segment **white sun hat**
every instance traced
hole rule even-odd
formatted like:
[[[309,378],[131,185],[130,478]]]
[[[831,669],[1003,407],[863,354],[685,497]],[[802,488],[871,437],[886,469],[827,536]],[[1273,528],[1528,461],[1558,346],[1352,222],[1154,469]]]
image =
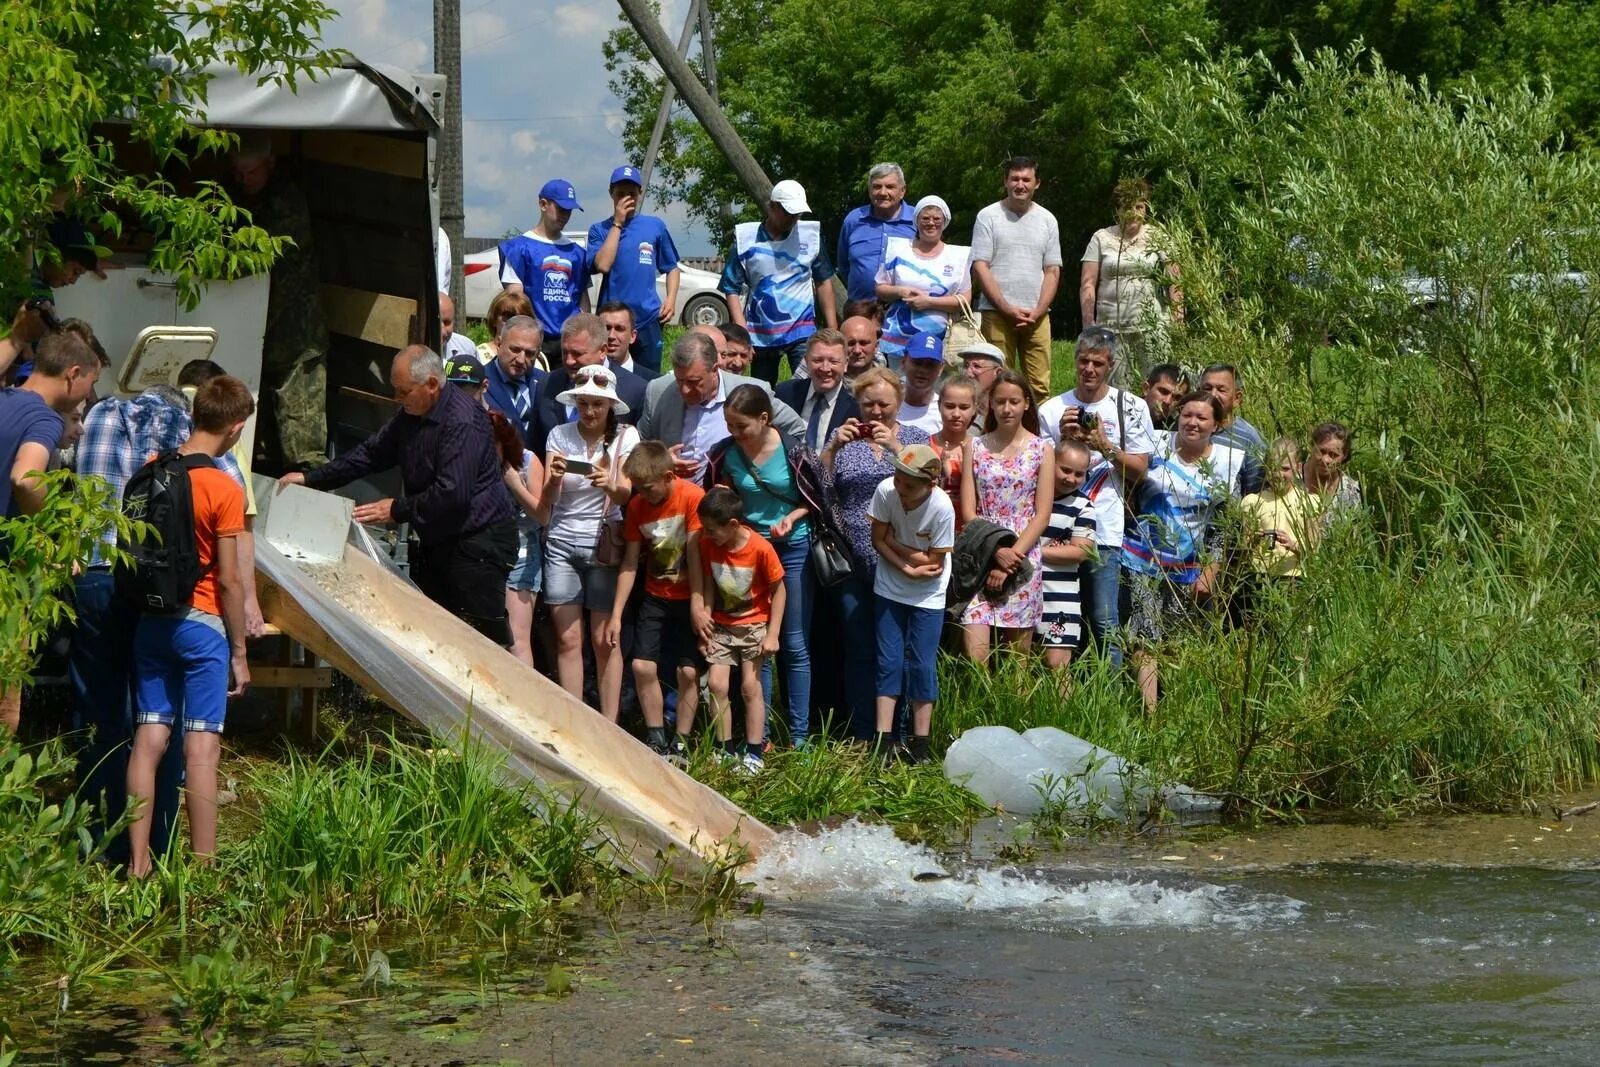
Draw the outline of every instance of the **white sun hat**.
[[[615,413],[620,416],[628,414],[630,407],[620,400],[616,392],[616,372],[604,365],[596,364],[581,367],[574,373],[574,386],[557,395],[556,401],[562,405],[576,406],[577,400],[586,397],[611,400]]]

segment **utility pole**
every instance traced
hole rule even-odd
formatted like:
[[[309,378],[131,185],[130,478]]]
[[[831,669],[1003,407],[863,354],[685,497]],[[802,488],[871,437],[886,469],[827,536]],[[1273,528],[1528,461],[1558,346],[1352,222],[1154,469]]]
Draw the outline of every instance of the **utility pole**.
[[[645,200],[648,196],[650,179],[676,94],[675,86],[669,80],[664,88],[662,98],[652,130],[641,169],[641,192],[639,210],[643,210]],[[691,0],[677,47],[677,55],[686,56],[696,22],[696,12],[701,0]]]
[[[618,0],[621,9],[671,83],[682,97],[755,201],[763,205],[770,194],[772,182],[682,56],[675,51],[646,0]]]
[[[464,281],[460,264],[464,248],[464,226],[460,6],[459,0],[433,0],[434,71],[446,77],[446,87],[440,134],[437,144],[437,163],[439,178],[440,224],[450,241],[452,261],[449,291],[457,306],[459,316],[463,316]]]
[[[702,61],[708,91],[713,101],[720,109],[720,101],[716,63],[716,49],[709,0],[695,0],[698,11]],[[719,206],[719,215],[726,233],[731,234],[734,229],[733,205],[725,199]]]

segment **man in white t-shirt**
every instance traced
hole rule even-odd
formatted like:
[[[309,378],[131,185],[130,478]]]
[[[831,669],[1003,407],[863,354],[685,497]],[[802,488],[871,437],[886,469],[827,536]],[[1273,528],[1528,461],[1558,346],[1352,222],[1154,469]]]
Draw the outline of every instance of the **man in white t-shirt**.
[[[1145,473],[1157,445],[1148,406],[1140,396],[1110,386],[1116,355],[1115,332],[1103,327],[1088,327],[1078,338],[1075,359],[1077,379],[1075,387],[1044,402],[1039,409],[1040,433],[1057,443],[1064,438],[1082,441],[1093,450],[1092,466],[1108,460],[1110,467],[1084,485],[1083,491],[1092,501],[1098,559],[1084,562],[1081,575],[1090,629],[1103,654],[1119,665],[1122,651],[1116,642],[1119,619],[1120,554],[1124,537],[1124,505],[1128,489]]]
[[[455,331],[456,310],[452,298],[443,290],[439,294],[439,310],[441,330],[442,358],[447,361],[453,357],[466,357],[477,358],[477,346],[466,336]]]
[[[1050,395],[1051,345],[1049,310],[1060,281],[1062,261],[1058,223],[1051,212],[1033,202],[1040,184],[1036,160],[1019,156],[1006,161],[1005,199],[981,209],[975,220],[971,258],[974,281],[980,290],[981,329],[985,337],[1006,352],[1023,372],[1036,398]]]
[[[931,331],[922,331],[912,335],[905,345],[901,367],[905,385],[903,399],[898,418],[900,424],[914,426],[932,435],[938,434],[943,426],[937,399],[936,388],[945,365],[942,338]]]

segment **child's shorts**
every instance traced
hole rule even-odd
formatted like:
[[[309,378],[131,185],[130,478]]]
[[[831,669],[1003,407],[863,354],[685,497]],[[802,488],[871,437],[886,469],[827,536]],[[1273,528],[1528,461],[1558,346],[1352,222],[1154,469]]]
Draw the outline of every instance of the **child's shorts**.
[[[761,658],[761,646],[767,635],[767,622],[745,625],[714,623],[712,637],[706,659],[709,664],[728,666],[757,661]]]
[[[635,619],[633,660],[655,663],[660,671],[680,666],[694,666],[697,670],[705,664],[698,653],[698,642],[693,628],[689,600],[668,600],[647,594],[640,602]]]
[[[542,587],[544,552],[539,527],[536,523],[519,525],[517,559],[507,579],[507,588],[522,592],[539,593]]]
[[[1043,648],[1076,648],[1080,643],[1082,632],[1082,617],[1080,613],[1056,612],[1042,615],[1035,629],[1037,641]]]
[[[137,624],[134,645],[136,696],[135,724],[159,724],[171,727],[181,718],[184,732],[222,733],[224,724],[229,683],[230,658],[228,641],[221,629],[221,621],[201,621],[193,611],[187,616],[142,616]]]

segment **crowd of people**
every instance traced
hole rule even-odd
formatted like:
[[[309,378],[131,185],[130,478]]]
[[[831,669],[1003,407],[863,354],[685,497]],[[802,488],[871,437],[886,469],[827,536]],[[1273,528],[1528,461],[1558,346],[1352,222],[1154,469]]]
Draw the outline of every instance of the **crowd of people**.
[[[424,593],[615,722],[636,706],[650,748],[676,759],[691,745],[701,707],[726,757],[755,772],[773,743],[801,745],[826,725],[909,760],[927,760],[941,647],[986,664],[999,646],[1026,655],[1038,646],[1067,694],[1072,662],[1088,648],[1119,666],[1128,651],[1148,706],[1158,701],[1160,643],[1215,602],[1223,563],[1236,562],[1258,583],[1294,583],[1333,515],[1360,507],[1347,430],[1335,422],[1269,444],[1239,413],[1244,390],[1235,367],[1207,366],[1195,377],[1162,358],[1166,328],[1184,314],[1178,272],[1147,224],[1149,188],[1135,181],[1117,186],[1118,223],[1094,234],[1084,254],[1073,387],[1052,393],[1049,314],[1063,263],[1055,218],[1036,202],[1038,165],[1022,157],[1005,164],[1004,198],[976,213],[972,247],[944,243],[953,210],[937,195],[907,206],[905,175],[892,163],[870,169],[867,203],[845,217],[836,253],[847,300],[836,311],[833,267],[799,182],[777,182],[760,221],[738,225],[721,281],[734,321],[688,329],[665,351],[661,331],[675,305],[677,253],[662,221],[638,214],[639,173],[626,165],[611,174],[612,215],[581,246],[560,236],[578,204],[567,182],[542,187],[536,231],[506,242],[483,346],[457,332],[454,306],[440,293],[441,352],[414,344],[392,358],[393,417],[367,441],[325,462],[326,435],[293,419],[273,435],[285,483],[328,489],[397,469],[400,493],[355,508],[357,521],[408,526],[410,575]],[[38,472],[66,462],[132,499],[152,477],[185,480],[193,519],[162,566],[183,565],[177,610],[155,612],[126,596],[126,579],[98,552],[80,574],[72,676],[86,787],[113,820],[130,798],[147,798],[127,846],[131,871],[143,875],[169,835],[183,767],[196,852],[214,847],[217,743],[227,698],[249,683],[243,642],[262,628],[254,598],[248,460],[236,446],[253,406],[243,385],[203,359],[185,367],[174,385],[84,408],[104,360],[86,326],[40,339],[20,384],[0,394],[0,457],[11,471],[0,500],[8,517],[39,510]],[[303,406],[295,382],[321,366],[321,325],[275,339],[278,418]],[[588,278],[603,276],[599,306],[588,310]]]

